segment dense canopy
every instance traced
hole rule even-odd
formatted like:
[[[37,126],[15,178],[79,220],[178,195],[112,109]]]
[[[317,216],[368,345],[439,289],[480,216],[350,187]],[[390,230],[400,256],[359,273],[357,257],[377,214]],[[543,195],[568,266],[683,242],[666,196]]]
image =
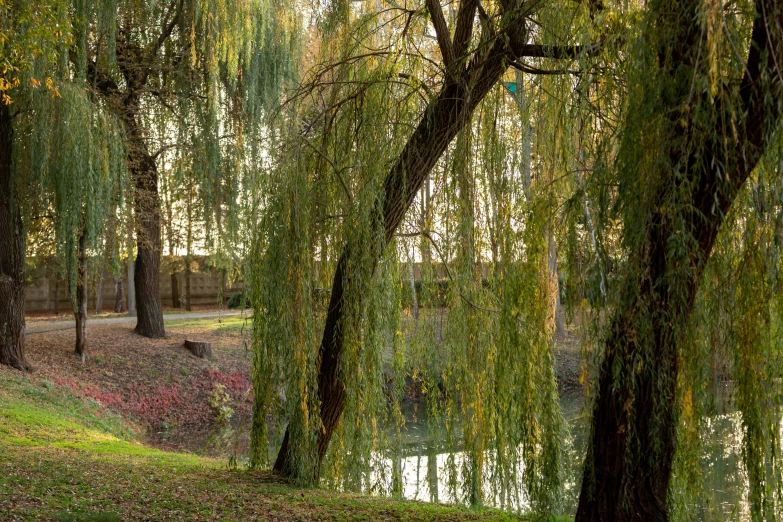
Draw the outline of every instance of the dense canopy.
[[[773,0],[652,0],[644,3],[607,0],[372,0],[316,2],[252,0],[141,0],[0,2],[0,363],[30,370],[24,349],[24,283],[33,259],[46,261],[67,281],[77,326],[76,352],[86,361],[87,291],[101,291],[107,268],[124,305],[122,266],[127,264],[128,292],[135,294],[138,335],[165,337],[160,276],[171,277],[172,308],[180,307],[179,273],[185,274],[185,305],[189,311],[196,253],[221,278],[218,302],[223,303],[235,278],[244,284],[237,301],[253,310],[246,336],[252,359],[252,415],[247,466],[272,470],[295,484],[398,497],[408,495],[412,472],[407,463],[413,419],[426,418],[426,478],[430,499],[546,515],[571,514],[578,520],[776,520],[783,517],[781,445],[783,173],[783,6]],[[736,441],[743,508],[729,514],[715,498],[712,438],[723,418]],[[575,343],[583,438],[563,406],[562,346]]]

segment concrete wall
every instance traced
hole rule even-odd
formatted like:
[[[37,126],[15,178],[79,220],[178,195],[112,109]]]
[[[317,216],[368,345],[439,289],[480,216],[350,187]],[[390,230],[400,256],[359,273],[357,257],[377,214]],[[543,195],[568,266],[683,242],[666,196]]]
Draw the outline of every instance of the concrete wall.
[[[55,292],[56,284],[54,277],[45,275],[42,271],[33,278],[35,284],[25,287],[25,310],[30,312],[35,311],[53,311],[57,297]],[[192,305],[205,304],[213,304],[217,302],[220,286],[220,275],[215,271],[208,271],[191,274],[191,301]],[[104,276],[102,311],[106,312],[113,311],[115,302],[115,291],[114,276],[107,271]],[[163,305],[172,306],[172,299],[171,278],[168,271],[160,274],[160,285],[161,297]],[[67,281],[59,281],[59,309],[61,313],[69,311],[72,304],[67,293]],[[93,276],[88,283],[88,310],[95,311],[97,285],[97,276]],[[241,290],[243,285],[241,281],[233,282],[227,281],[229,286],[224,295],[224,301],[232,294]],[[177,277],[181,304],[184,308],[185,285],[184,273],[179,273]],[[125,296],[127,300],[127,274],[123,271],[123,280]]]

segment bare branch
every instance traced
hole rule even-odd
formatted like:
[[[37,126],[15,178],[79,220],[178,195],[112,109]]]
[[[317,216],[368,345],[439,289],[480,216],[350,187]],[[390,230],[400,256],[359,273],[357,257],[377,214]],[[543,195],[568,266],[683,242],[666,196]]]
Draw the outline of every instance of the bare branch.
[[[456,58],[462,58],[467,52],[473,29],[473,25],[475,16],[475,12],[478,6],[478,0],[460,0],[460,1],[453,41],[454,43],[454,53]]]
[[[603,44],[601,41],[596,43],[584,46],[580,45],[570,46],[544,45],[538,45],[530,44],[522,46],[517,54],[517,57],[564,59],[573,59],[583,54],[588,55],[599,49]]]
[[[446,70],[450,70],[455,61],[455,54],[453,45],[450,37],[448,28],[440,5],[439,0],[427,0],[426,2],[430,15],[431,20],[435,29],[437,39],[441,52]]]
[[[328,162],[339,181],[350,203],[353,204],[353,198],[347,185],[341,174],[343,169],[338,169],[337,167],[328,156],[324,154],[321,150],[310,142],[305,135],[301,134],[300,137],[305,144],[321,157]]]
[[[543,69],[528,65],[518,60],[509,63],[510,66],[524,73],[536,75],[560,75],[564,74],[579,75],[583,73],[580,71],[574,71],[567,69]]]
[[[176,13],[167,24],[164,20],[164,28],[158,38],[153,45],[148,55],[147,63],[151,64],[167,39],[168,39],[179,22],[183,9],[184,0],[172,0],[169,10],[169,14],[164,19],[165,19],[173,13],[176,5]]]

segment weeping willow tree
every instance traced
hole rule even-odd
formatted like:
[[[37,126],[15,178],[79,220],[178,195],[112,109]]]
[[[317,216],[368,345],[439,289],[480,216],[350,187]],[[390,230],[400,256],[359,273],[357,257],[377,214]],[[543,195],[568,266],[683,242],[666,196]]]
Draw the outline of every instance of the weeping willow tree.
[[[4,115],[3,132],[9,141],[4,143],[2,205],[4,209],[2,252],[11,260],[8,281],[15,290],[2,298],[5,305],[11,307],[3,310],[4,338],[0,361],[20,369],[30,369],[23,350],[24,320],[23,285],[26,227],[30,221],[47,220],[51,222],[57,257],[65,261],[61,268],[68,273],[78,327],[76,351],[84,357],[86,349],[86,325],[85,266],[88,248],[96,249],[104,237],[110,202],[120,190],[124,173],[121,136],[113,120],[93,104],[85,92],[85,77],[73,73],[66,62],[54,59],[67,53],[72,30],[64,3],[41,7],[49,12],[45,15],[34,8],[26,10],[16,5],[8,7],[11,23],[25,28],[30,39],[26,41],[24,32],[16,36],[29,47],[21,49],[12,45],[6,57]],[[11,101],[16,109],[11,115],[9,107]]]
[[[622,222],[623,262],[603,340],[603,359],[599,366],[591,435],[576,520],[668,520],[671,480],[677,445],[680,420],[694,418],[692,387],[687,380],[691,370],[682,363],[695,358],[688,342],[691,313],[710,254],[736,199],[763,157],[776,155],[773,145],[779,124],[782,81],[778,65],[783,57],[782,11],[778,3],[759,1],[735,10],[718,2],[669,2],[665,0],[650,3],[640,25],[640,34],[628,68],[628,102],[613,168],[603,169],[604,182],[619,187],[614,216]],[[753,519],[772,513],[770,503],[775,496],[776,461],[769,451],[771,418],[759,414],[759,401],[765,390],[748,382],[753,371],[763,369],[764,342],[753,347],[753,330],[763,331],[764,316],[746,287],[737,289],[739,349],[737,357],[738,401],[742,412]],[[746,270],[752,272],[762,268],[748,251]],[[752,217],[743,224],[753,236]]]
[[[447,18],[437,1],[409,9],[395,5],[379,12],[374,4],[359,5],[353,13],[335,5],[325,21],[318,66],[281,114],[293,122],[281,137],[280,154],[274,160],[268,212],[259,230],[251,267],[255,332],[253,466],[266,464],[268,439],[281,443],[273,469],[302,483],[323,479],[348,489],[401,494],[400,466],[386,462],[384,455],[400,455],[398,434],[403,422],[399,407],[405,375],[417,375],[427,393],[430,412],[448,423],[452,448],[464,448],[464,460],[451,462],[457,499],[480,505],[487,496],[521,509],[520,484],[524,485],[528,503],[543,511],[555,510],[560,483],[559,442],[563,428],[558,406],[551,351],[553,282],[549,268],[551,227],[547,220],[555,162],[530,164],[530,154],[518,154],[516,162],[508,161],[509,151],[521,149],[529,134],[520,132],[518,103],[499,84],[511,64],[531,74],[552,73],[537,65],[562,67],[595,51],[589,30],[579,34],[573,27],[591,24],[589,6],[506,2],[486,6],[464,1]],[[425,249],[450,276],[447,300],[450,311],[444,342],[416,344],[400,333],[400,254],[412,236],[427,242]],[[433,169],[435,191],[418,220],[424,227],[400,226]],[[520,163],[535,171],[536,182],[525,195]],[[495,243],[493,278],[487,282],[481,266]],[[437,46],[418,47],[431,22]],[[535,23],[548,24],[553,33],[539,34],[529,28]],[[445,228],[445,241],[434,240],[431,227]],[[549,86],[565,91],[567,74]],[[268,414],[278,419],[269,433]],[[499,480],[487,489],[488,476]],[[320,286],[332,286],[326,297]]]
[[[177,128],[198,129],[187,135],[186,146],[200,146],[201,163],[199,184],[208,211],[214,211],[220,221],[217,236],[227,235],[239,220],[223,218],[223,208],[237,208],[236,197],[255,145],[245,149],[245,144],[256,140],[263,125],[263,118],[276,98],[283,83],[295,69],[295,58],[298,45],[298,14],[288,6],[261,0],[243,0],[228,2],[181,0],[147,2],[129,1],[79,2],[74,3],[74,17],[84,25],[78,36],[82,44],[71,56],[76,69],[86,71],[88,82],[110,112],[122,123],[132,184],[137,253],[134,284],[137,303],[137,333],[149,337],[162,337],[164,330],[159,288],[161,245],[161,216],[158,189],[160,153],[179,144],[173,141],[184,135]],[[221,149],[219,141],[225,135],[231,136],[236,149],[230,155]]]
[[[20,194],[22,187],[13,167],[14,141],[14,121],[19,114],[18,104],[12,108],[16,95],[31,82],[40,86],[45,79],[29,76],[35,62],[50,63],[56,60],[56,48],[68,39],[68,27],[64,2],[43,3],[38,6],[5,2],[0,5],[1,18],[0,55],[3,70],[0,74],[0,299],[0,363],[22,370],[32,369],[24,354],[24,277],[25,237]],[[55,93],[56,89],[50,80],[44,84]]]
[[[14,169],[30,192],[24,197],[26,209],[24,219],[47,219],[51,221],[61,271],[67,274],[76,323],[75,352],[84,359],[87,354],[86,328],[88,257],[103,257],[106,240],[114,232],[108,226],[127,182],[121,133],[116,121],[97,106],[85,92],[84,79],[77,78],[58,87],[59,96],[52,98],[48,92],[31,91],[27,101],[21,96],[20,103],[26,103],[30,109],[19,116],[16,129],[17,135]]]

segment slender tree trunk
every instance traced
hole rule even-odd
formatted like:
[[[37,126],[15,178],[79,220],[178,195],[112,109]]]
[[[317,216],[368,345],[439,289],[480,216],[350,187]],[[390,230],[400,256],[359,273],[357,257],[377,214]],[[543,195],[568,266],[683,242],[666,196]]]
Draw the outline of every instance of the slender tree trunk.
[[[96,314],[100,314],[102,311],[103,300],[104,278],[104,274],[102,269],[99,269],[100,273],[99,282],[97,286],[96,293]]]
[[[24,278],[25,236],[18,198],[12,172],[12,152],[13,138],[12,119],[9,107],[0,101],[0,363],[25,371],[32,371],[32,367],[28,362],[25,355],[24,334],[25,327],[24,306]]]
[[[88,347],[86,331],[87,317],[87,264],[86,241],[86,231],[85,229],[79,237],[78,246],[78,268],[76,292],[76,300],[74,313],[76,328],[75,353],[80,356],[83,362],[86,360]]]
[[[419,124],[385,179],[380,206],[375,209],[381,219],[372,221],[383,227],[379,234],[370,234],[383,239],[380,244],[374,246],[372,254],[375,261],[371,267],[362,267],[370,273],[360,275],[369,280],[383,251],[396,232],[399,224],[431,170],[453,139],[469,122],[476,107],[505,72],[508,63],[515,55],[512,49],[521,47],[526,43],[527,35],[523,24],[517,23],[509,27],[505,38],[496,40],[493,46],[487,50],[480,65],[473,64],[454,78],[447,80],[438,96],[428,106]],[[341,320],[345,312],[344,285],[346,274],[351,248],[347,246],[337,263],[323,335],[319,350],[318,396],[321,401],[320,419],[322,424],[317,441],[317,461],[312,476],[316,482],[320,476],[320,466],[345,406],[346,387],[341,378],[340,371],[343,343]],[[276,472],[289,477],[297,472],[289,464],[288,430],[273,468]],[[360,301],[362,296],[351,296]],[[355,302],[350,306],[362,306]]]
[[[550,230],[549,235],[548,261],[549,281],[554,318],[554,330],[557,335],[565,335],[562,306],[560,295],[559,279],[557,263],[557,247],[554,235]]]
[[[409,274],[411,291],[412,299],[412,314],[413,318],[417,320],[419,316],[419,306],[417,296],[415,281],[414,265],[413,261],[413,257],[409,250],[408,254],[409,260]]]
[[[185,308],[188,312],[192,311],[191,288],[191,276],[192,274],[189,265],[185,269]]]
[[[55,275],[55,288],[54,295],[55,293],[54,304],[54,312],[55,316],[59,316],[59,286],[60,280],[59,276]]]
[[[175,254],[175,239],[173,219],[173,190],[171,186],[172,181],[168,177],[164,177],[165,182],[164,189],[164,198],[166,214],[166,234],[168,241],[170,268],[171,294],[173,308],[181,308],[178,280],[174,254]]]
[[[126,309],[125,304],[125,300],[123,284],[123,280],[121,276],[114,276],[115,290],[115,300],[114,313],[123,313]]]
[[[421,280],[424,281],[425,277],[425,270],[431,269],[431,247],[429,237],[430,213],[431,185],[431,180],[429,175],[424,184],[424,190],[422,195],[421,208],[421,218],[420,229],[427,234],[420,237],[421,272]]]
[[[187,213],[186,247],[185,268],[184,272],[185,282],[185,308],[188,312],[192,310],[191,293],[191,278],[192,270],[191,266],[193,261],[192,256],[193,231],[192,222],[192,186],[188,185]]]
[[[47,312],[51,310],[50,284],[50,277],[47,275],[43,280],[43,287],[42,289],[44,293],[45,297],[45,308]]]
[[[177,273],[173,270],[170,275],[171,281],[172,305],[173,308],[180,308],[181,306],[179,294],[179,290]]]
[[[133,252],[133,244],[131,239],[128,245],[127,272],[127,309],[128,313],[133,314],[136,310],[135,287],[134,283],[135,279],[135,264]]]
[[[782,88],[777,66],[783,59],[783,10],[772,0],[757,0],[748,61],[736,99],[744,106],[734,108],[737,135],[724,127],[728,109],[717,106],[713,122],[715,139],[706,143],[695,140],[689,131],[703,122],[686,122],[679,109],[691,97],[690,81],[677,83],[676,78],[697,73],[701,2],[693,0],[675,4],[661,3],[650,27],[651,40],[661,53],[658,78],[671,88],[660,112],[672,118],[664,124],[668,136],[657,156],[668,159],[669,166],[656,165],[650,179],[653,186],[645,187],[646,228],[630,254],[617,310],[611,323],[598,378],[598,388],[576,522],[631,521],[668,522],[667,497],[674,455],[679,412],[676,398],[678,374],[678,333],[686,328],[700,279],[725,215],[768,144],[772,132],[779,124]],[[672,202],[672,187],[688,186],[688,200]],[[673,243],[688,245],[684,251],[670,248]],[[691,165],[683,173],[674,166]],[[701,99],[702,107],[711,103]]]

